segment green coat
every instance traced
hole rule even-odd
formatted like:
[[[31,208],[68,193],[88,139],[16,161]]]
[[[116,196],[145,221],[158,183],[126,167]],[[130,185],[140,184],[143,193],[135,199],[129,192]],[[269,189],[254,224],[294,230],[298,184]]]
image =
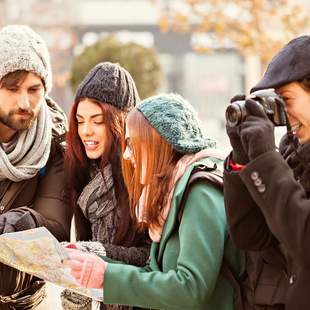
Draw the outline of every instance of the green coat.
[[[116,263],[109,263],[105,273],[104,286],[104,301],[108,304],[124,304],[156,309],[176,309],[233,310],[233,290],[226,281],[218,276],[223,256],[225,239],[227,234],[226,227],[226,218],[224,209],[223,194],[215,187],[204,182],[199,182],[193,185],[190,190],[180,225],[177,218],[179,204],[192,169],[197,165],[207,161],[203,160],[195,163],[187,170],[176,186],[170,211],[165,225],[160,243],[153,242],[151,249],[149,266],[142,268]],[[231,263],[238,269],[238,253],[229,246],[230,249],[227,254]],[[222,161],[217,165],[222,167]]]

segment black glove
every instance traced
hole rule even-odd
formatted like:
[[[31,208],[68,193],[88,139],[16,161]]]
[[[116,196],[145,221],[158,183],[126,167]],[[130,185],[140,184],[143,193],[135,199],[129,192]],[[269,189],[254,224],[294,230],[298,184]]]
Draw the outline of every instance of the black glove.
[[[25,210],[17,208],[9,211],[1,215],[0,216],[0,234],[31,229],[37,227],[37,222],[36,222],[34,217],[30,211]]]
[[[269,151],[275,150],[274,126],[272,122],[270,121],[260,105],[255,101],[251,99],[247,99],[245,104],[248,114],[245,119],[240,126],[240,135],[243,147],[247,154],[250,160],[252,160],[256,158],[262,154]]]
[[[241,164],[245,164],[249,162],[249,159],[242,145],[240,137],[240,130],[239,126],[234,126],[232,127],[227,124],[226,125],[226,131],[228,136],[230,140],[230,144],[231,144],[233,150],[232,154],[232,158],[235,163]],[[239,100],[245,100],[245,95],[237,95],[232,98],[230,102],[232,103]]]

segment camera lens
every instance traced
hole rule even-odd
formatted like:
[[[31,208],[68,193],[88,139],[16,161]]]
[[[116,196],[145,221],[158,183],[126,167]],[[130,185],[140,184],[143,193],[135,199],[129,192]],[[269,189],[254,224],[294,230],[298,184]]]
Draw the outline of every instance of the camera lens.
[[[226,109],[226,119],[229,126],[236,126],[240,124],[242,120],[242,111],[240,106],[236,104],[230,104]]]

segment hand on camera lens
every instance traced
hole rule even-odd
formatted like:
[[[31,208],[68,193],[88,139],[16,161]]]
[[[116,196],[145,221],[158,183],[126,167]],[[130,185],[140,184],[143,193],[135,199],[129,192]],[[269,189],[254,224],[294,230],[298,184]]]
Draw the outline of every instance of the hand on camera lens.
[[[226,125],[226,131],[229,138],[232,149],[233,149],[232,156],[233,161],[238,164],[245,164],[249,162],[249,160],[248,156],[243,147],[240,136],[239,132],[239,128],[238,126],[234,126],[232,127],[228,125]]]
[[[245,100],[246,96],[247,95],[242,94],[238,94],[234,96],[230,99],[230,103],[232,103],[236,101],[240,101]]]
[[[248,115],[245,120],[240,126],[240,135],[242,144],[250,160],[252,160],[256,158],[262,154],[269,151],[275,150],[274,126],[272,122],[270,121],[260,105],[255,101],[251,99],[247,99],[245,105],[248,112]]]
[[[226,123],[226,131],[228,136],[230,140],[230,144],[231,144],[233,150],[232,155],[233,161],[238,164],[245,164],[249,162],[249,159],[242,145],[240,137],[240,128],[236,126],[230,126]],[[241,94],[238,94],[231,98],[230,103],[232,103],[236,101],[245,100],[245,95]]]

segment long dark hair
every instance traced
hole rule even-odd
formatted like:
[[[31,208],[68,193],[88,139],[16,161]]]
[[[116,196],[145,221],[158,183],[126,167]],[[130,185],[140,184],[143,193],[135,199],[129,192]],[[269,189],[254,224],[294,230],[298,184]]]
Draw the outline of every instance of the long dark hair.
[[[110,132],[111,148],[102,155],[100,167],[103,168],[109,161],[112,167],[112,173],[114,184],[115,194],[117,201],[117,206],[120,210],[120,216],[116,224],[116,234],[114,238],[114,244],[128,246],[134,245],[135,233],[130,234],[132,224],[132,220],[130,216],[128,196],[127,190],[125,186],[121,170],[121,161],[123,137],[124,133],[125,113],[119,109],[109,104],[100,102],[93,99],[87,99],[99,105],[103,113],[104,121],[108,126]],[[91,231],[89,222],[82,213],[76,202],[83,189],[90,181],[90,160],[87,158],[83,144],[78,134],[76,114],[78,105],[81,100],[86,98],[80,98],[79,101],[75,101],[71,109],[69,125],[69,130],[66,139],[67,144],[65,154],[66,197],[72,208],[75,216],[76,230],[77,240],[91,240]]]

